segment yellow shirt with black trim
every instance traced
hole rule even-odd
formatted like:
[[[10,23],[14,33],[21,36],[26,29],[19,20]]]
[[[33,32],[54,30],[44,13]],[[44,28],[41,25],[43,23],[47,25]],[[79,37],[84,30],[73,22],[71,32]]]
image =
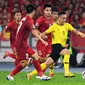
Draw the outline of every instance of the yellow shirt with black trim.
[[[74,29],[71,24],[67,23],[63,23],[65,24],[61,26],[61,25],[54,23],[53,25],[48,28],[45,32],[48,33],[52,33],[52,44],[58,44],[56,43],[63,45],[61,46],[65,47],[68,36],[68,31],[73,31]]]

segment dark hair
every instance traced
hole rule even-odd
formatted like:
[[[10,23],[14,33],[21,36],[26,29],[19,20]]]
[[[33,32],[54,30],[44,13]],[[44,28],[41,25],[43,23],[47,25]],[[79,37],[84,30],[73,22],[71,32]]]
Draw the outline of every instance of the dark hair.
[[[66,14],[64,11],[62,11],[58,13],[58,17],[59,16]]]
[[[34,9],[35,11],[35,6],[32,4],[28,5],[26,5],[26,9],[27,13],[32,13],[33,11]]]
[[[22,12],[18,10],[18,11],[13,12],[13,16],[14,15],[17,13],[22,13]]]
[[[50,7],[52,10],[52,6],[49,4],[45,4],[44,7],[45,10],[47,8],[45,7]]]
[[[53,7],[52,10],[52,12],[58,12],[58,9],[55,7]]]
[[[64,9],[63,7],[63,11],[65,11],[65,12],[69,10],[69,7],[65,7]]]

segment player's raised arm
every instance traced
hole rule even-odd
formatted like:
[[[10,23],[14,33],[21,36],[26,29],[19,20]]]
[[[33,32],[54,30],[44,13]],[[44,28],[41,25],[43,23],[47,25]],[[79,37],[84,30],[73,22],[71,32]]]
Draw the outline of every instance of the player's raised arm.
[[[43,42],[41,43],[45,43],[43,44],[48,45],[48,43],[42,39],[40,35],[38,34],[37,29],[33,29],[32,32],[33,35],[41,41]]]
[[[71,24],[67,23],[69,30],[72,31],[83,38],[85,37],[85,34],[75,29]]]
[[[44,32],[39,35],[43,38],[45,36],[47,36],[45,35],[49,33]]]
[[[75,29],[72,31],[83,38],[85,38],[85,34]]]
[[[46,31],[40,34],[41,37],[43,37],[50,33],[54,32],[54,28],[55,24],[53,24],[53,25],[49,27]]]

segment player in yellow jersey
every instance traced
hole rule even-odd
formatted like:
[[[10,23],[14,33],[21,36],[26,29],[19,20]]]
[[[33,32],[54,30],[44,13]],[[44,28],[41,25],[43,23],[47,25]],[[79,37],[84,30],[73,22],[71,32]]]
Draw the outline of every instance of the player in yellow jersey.
[[[64,76],[67,77],[74,77],[75,75],[76,74],[72,74],[69,70],[69,62],[70,52],[66,47],[65,49],[67,39],[68,37],[68,31],[72,31],[77,34],[77,35],[83,37],[81,38],[85,38],[85,34],[83,33],[82,33],[74,28],[68,23],[66,23],[66,19],[67,17],[65,12],[60,12],[58,16],[58,22],[54,24],[50,27],[47,29],[49,30],[47,30],[41,34],[41,38],[42,37],[49,33],[52,33],[52,52],[45,62],[41,64],[42,70],[44,70],[52,64],[57,61],[60,56],[60,55],[64,55],[64,61],[63,59],[64,67],[64,71],[65,69]],[[33,75],[31,75],[32,72],[29,74],[29,77]],[[35,74],[38,72],[35,70],[33,72],[35,71]]]

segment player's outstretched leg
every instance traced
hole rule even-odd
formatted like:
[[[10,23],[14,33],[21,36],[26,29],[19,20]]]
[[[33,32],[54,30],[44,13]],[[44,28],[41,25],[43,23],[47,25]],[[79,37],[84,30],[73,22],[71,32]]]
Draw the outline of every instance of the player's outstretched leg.
[[[14,59],[16,59],[15,55],[14,54],[9,52],[9,51],[6,50],[3,56],[4,59],[9,56],[10,57]]]
[[[28,61],[26,60],[22,60],[21,62],[20,60],[20,64],[19,62],[14,69],[6,78],[8,80],[14,80],[13,76],[20,72],[22,69],[26,67]]]

